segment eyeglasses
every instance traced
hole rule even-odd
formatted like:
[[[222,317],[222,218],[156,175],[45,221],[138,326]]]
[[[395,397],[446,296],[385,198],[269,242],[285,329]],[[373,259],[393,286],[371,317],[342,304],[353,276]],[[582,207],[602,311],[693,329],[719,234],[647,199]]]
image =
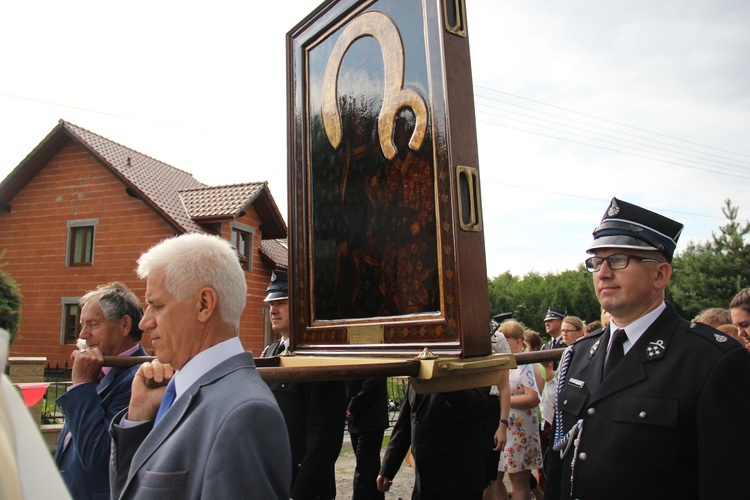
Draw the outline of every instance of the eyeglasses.
[[[570,333],[581,331],[580,329],[561,329],[560,332],[565,334]]]
[[[627,268],[631,259],[635,259],[642,262],[651,262],[660,263],[660,261],[653,259],[631,254],[614,254],[607,257],[599,257],[595,256],[587,259],[584,262],[587,272],[594,273],[600,271],[600,270],[605,260],[611,270],[621,270]]]

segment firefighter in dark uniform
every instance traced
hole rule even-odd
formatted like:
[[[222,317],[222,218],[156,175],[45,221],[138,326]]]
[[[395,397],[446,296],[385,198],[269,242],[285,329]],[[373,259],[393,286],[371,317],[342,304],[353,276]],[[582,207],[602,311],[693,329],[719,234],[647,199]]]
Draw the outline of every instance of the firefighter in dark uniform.
[[[286,382],[269,384],[282,412],[292,451],[292,474],[291,497],[296,500],[330,500],[336,497],[335,465],[342,447],[347,400],[345,383],[341,381],[324,381],[320,382]],[[268,357],[279,355],[290,347],[289,309],[287,271],[275,270],[268,288],[265,300],[269,305],[272,328],[281,337],[264,349],[260,357]]]
[[[671,304],[665,303],[665,290],[672,274],[671,260],[683,225],[658,214],[613,198],[594,236],[585,268],[592,273],[596,295],[602,307],[613,315],[609,327],[580,339],[566,352],[561,363],[553,449],[562,452],[561,469],[547,474],[558,479],[559,488],[548,488],[544,498],[617,499],[686,499],[747,498],[747,485],[738,473],[750,459],[750,436],[745,427],[750,410],[750,353],[728,336],[708,326],[683,320]]]
[[[540,350],[544,351],[545,350],[562,348],[566,347],[560,334],[561,325],[563,320],[567,314],[567,312],[549,307],[544,320],[545,329],[546,333],[550,335],[550,340],[543,344]]]

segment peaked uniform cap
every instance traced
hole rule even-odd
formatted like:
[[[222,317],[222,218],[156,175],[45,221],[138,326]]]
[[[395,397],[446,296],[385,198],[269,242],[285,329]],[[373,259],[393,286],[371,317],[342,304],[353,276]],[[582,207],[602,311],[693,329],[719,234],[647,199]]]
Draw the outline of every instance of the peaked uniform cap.
[[[680,223],[656,213],[613,197],[599,225],[593,232],[594,240],[586,252],[591,253],[598,249],[607,248],[617,248],[637,250],[652,250],[659,251],[671,262],[679,237],[684,226]]]
[[[288,282],[287,271],[280,270],[276,270],[272,272],[270,284],[267,288],[267,295],[263,302],[269,302],[279,300],[288,299]]]
[[[566,311],[562,311],[551,307],[549,307],[545,317],[544,320],[545,321],[557,319],[561,320],[567,315]]]
[[[513,319],[513,312],[504,312],[494,315],[492,318],[498,325],[507,320],[512,319]]]

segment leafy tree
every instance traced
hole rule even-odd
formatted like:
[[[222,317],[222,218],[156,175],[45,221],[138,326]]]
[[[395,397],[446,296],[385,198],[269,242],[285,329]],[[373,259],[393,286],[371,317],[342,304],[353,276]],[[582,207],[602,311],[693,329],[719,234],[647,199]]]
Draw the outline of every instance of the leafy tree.
[[[515,310],[515,301],[513,294],[519,278],[506,271],[506,272],[488,281],[490,310],[493,315],[503,312],[509,312]]]
[[[727,224],[719,228],[719,233],[712,233],[712,240],[704,243],[690,243],[684,252],[674,257],[673,262],[674,273],[668,289],[668,298],[685,318],[692,318],[707,307],[727,307],[732,298],[741,288],[750,286],[750,247],[744,241],[750,230],[750,223],[741,224],[737,219],[738,209],[727,199],[722,211],[728,220]],[[557,274],[541,275],[535,272],[519,277],[507,272],[489,280],[490,310],[493,315],[502,312],[513,312],[515,319],[544,335],[543,319],[549,306],[567,310],[570,315],[578,316],[585,321],[593,321],[600,317],[600,307],[595,295],[592,278],[581,263],[576,270],[567,270]]]
[[[0,270],[0,327],[8,331],[10,335],[10,342],[12,343],[16,336],[20,324],[22,296],[19,287],[13,279]],[[0,254],[0,260],[5,256],[5,249]],[[2,267],[6,264],[2,263],[0,267]]]
[[[745,238],[750,232],[750,223],[741,224],[737,219],[738,207],[733,206],[731,200],[727,199],[721,211],[729,222],[719,228],[719,234],[712,232],[712,240],[704,243],[690,243],[684,251],[673,259],[674,274],[668,291],[669,299],[686,319],[694,317],[703,310],[710,307],[727,307],[733,296],[742,288],[750,285],[750,246],[745,243]]]
[[[587,322],[599,319],[601,309],[595,294],[593,282],[591,274],[586,270],[583,264],[580,264],[576,270],[567,270],[555,276],[554,281],[558,289],[553,304],[562,304],[558,307],[564,308],[571,315],[577,316]]]
[[[493,315],[503,312],[513,312],[516,320],[545,336],[543,319],[550,306],[567,310],[570,314],[578,316],[585,320],[598,319],[600,309],[593,290],[593,284],[590,275],[581,264],[578,269],[565,271],[559,274],[541,274],[532,272],[520,278],[508,272],[498,276],[489,281],[490,310]]]

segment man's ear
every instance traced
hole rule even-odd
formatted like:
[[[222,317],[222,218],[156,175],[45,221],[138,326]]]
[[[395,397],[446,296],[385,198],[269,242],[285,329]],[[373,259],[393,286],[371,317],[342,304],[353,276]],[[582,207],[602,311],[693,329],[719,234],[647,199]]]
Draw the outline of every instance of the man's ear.
[[[125,315],[121,318],[122,332],[122,336],[124,337],[128,336],[132,328],[132,319],[129,315]]]
[[[214,289],[209,287],[204,287],[199,291],[198,316],[198,321],[205,323],[217,312],[218,302],[218,298]]]
[[[670,264],[665,262],[658,265],[657,268],[655,278],[655,288],[660,289],[665,289],[668,283],[671,278],[673,270]]]

